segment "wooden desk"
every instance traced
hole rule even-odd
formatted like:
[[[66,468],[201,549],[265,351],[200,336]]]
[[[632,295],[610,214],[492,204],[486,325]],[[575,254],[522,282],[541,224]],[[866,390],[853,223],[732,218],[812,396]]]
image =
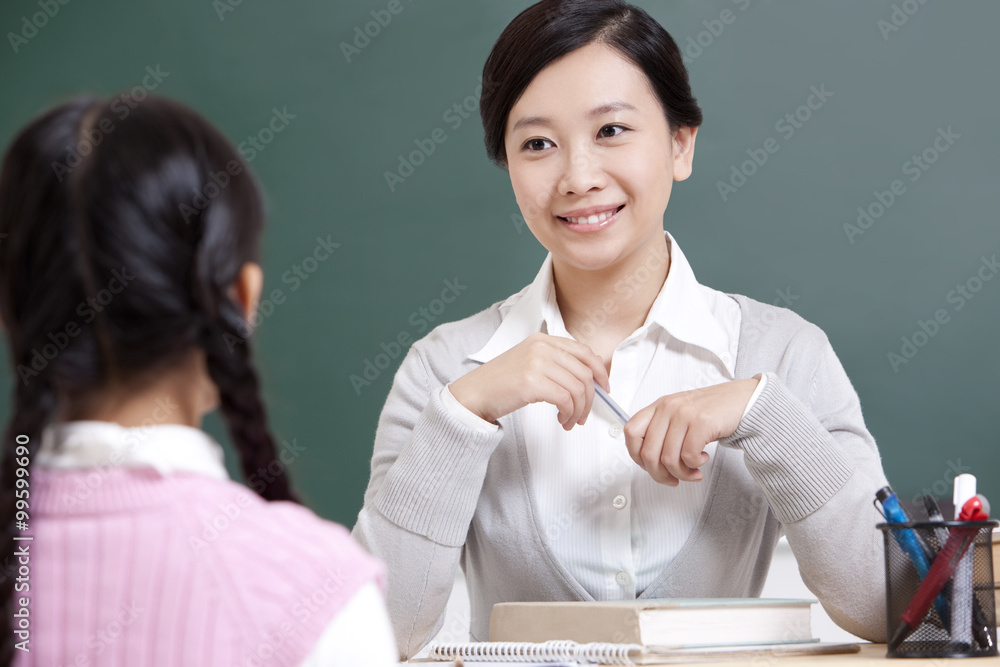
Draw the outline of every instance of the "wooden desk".
[[[749,667],[864,667],[868,666],[889,667],[940,667],[948,663],[956,663],[962,659],[919,658],[903,659],[889,659],[885,657],[886,649],[885,644],[862,643],[860,653],[801,657],[762,657],[746,660],[730,660],[707,663],[702,660],[692,663],[683,664],[720,664]],[[966,667],[1000,667],[1000,656],[980,658],[966,659]],[[455,665],[451,662],[411,661],[400,665]],[[476,662],[465,662],[466,667],[475,667]],[[680,663],[668,663],[673,667]],[[506,663],[513,666],[520,663]]]
[[[779,663],[781,667],[860,667],[868,665],[877,665],[884,667],[895,665],[902,667],[940,667],[947,663],[955,663],[964,659],[918,658],[896,659],[885,658],[886,644],[862,643],[860,653],[804,657],[769,658],[738,662],[756,667]],[[1000,667],[1000,657],[986,657],[984,658],[966,659],[967,667]]]

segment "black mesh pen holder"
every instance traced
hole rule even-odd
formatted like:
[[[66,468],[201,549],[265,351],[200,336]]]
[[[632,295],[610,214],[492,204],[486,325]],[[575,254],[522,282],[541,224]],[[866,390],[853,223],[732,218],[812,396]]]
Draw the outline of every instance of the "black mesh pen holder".
[[[883,532],[885,550],[887,629],[887,657],[944,658],[998,656],[991,532],[1000,522],[992,519],[985,521],[882,523],[875,526]],[[958,555],[967,543],[963,556]],[[944,582],[938,593],[932,594]]]

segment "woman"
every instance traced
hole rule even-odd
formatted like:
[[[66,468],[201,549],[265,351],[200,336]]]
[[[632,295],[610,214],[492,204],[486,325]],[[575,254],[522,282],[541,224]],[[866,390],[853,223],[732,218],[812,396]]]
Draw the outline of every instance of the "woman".
[[[759,596],[777,539],[786,533],[806,583],[840,626],[867,639],[880,639],[884,630],[883,562],[872,499],[884,480],[877,448],[863,421],[857,396],[823,332],[789,311],[700,286],[674,238],[662,229],[672,184],[690,176],[700,114],[675,42],[646,12],[619,1],[545,0],[525,10],[503,31],[486,63],[481,111],[489,157],[507,170],[525,221],[549,255],[531,286],[469,319],[441,326],[413,346],[398,372],[378,425],[370,482],[354,535],[389,566],[388,604],[402,656],[411,655],[439,629],[457,565],[462,564],[469,582],[472,639],[486,640],[491,606],[498,601]],[[593,395],[596,382],[633,415],[623,428]]]
[[[257,259],[265,212],[258,184],[233,146],[205,120],[182,105],[150,96],[123,118],[114,113],[115,101],[78,98],[38,116],[12,141],[0,173],[0,309],[14,375],[13,408],[4,434],[1,562],[25,565],[22,582],[4,576],[0,590],[5,615],[0,634],[0,665],[92,665],[260,665],[395,664],[391,631],[382,598],[383,566],[357,546],[343,527],[323,520],[297,503],[287,475],[273,465],[286,457],[270,433],[248,337],[264,279]],[[228,478],[220,445],[200,429],[203,416],[219,406],[241,467],[257,494]],[[60,164],[69,146],[78,146],[84,159],[70,168]]]

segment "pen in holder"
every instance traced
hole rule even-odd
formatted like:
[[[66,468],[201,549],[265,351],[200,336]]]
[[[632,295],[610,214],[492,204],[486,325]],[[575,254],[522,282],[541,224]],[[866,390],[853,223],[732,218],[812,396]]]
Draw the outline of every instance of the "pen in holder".
[[[888,657],[969,657],[998,655],[991,534],[999,520],[966,521],[882,523],[875,526],[883,532],[885,551]],[[922,577],[914,565],[913,557],[899,545],[914,537],[932,554],[929,571]],[[966,609],[951,608],[951,600],[968,600]],[[949,606],[942,615],[941,600],[947,600]],[[971,562],[971,567],[957,567],[961,561]],[[953,591],[972,594],[951,595]],[[970,618],[972,633],[968,635]]]

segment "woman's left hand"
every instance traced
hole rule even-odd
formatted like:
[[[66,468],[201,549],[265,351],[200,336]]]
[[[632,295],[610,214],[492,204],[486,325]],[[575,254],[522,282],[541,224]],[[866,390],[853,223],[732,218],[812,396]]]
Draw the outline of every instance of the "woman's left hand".
[[[757,378],[730,382],[664,396],[636,413],[624,427],[627,448],[632,459],[657,482],[676,487],[680,481],[699,481],[704,477],[698,467],[708,461],[709,455],[703,451],[708,443],[731,435],[737,428],[751,396],[759,383]]]

